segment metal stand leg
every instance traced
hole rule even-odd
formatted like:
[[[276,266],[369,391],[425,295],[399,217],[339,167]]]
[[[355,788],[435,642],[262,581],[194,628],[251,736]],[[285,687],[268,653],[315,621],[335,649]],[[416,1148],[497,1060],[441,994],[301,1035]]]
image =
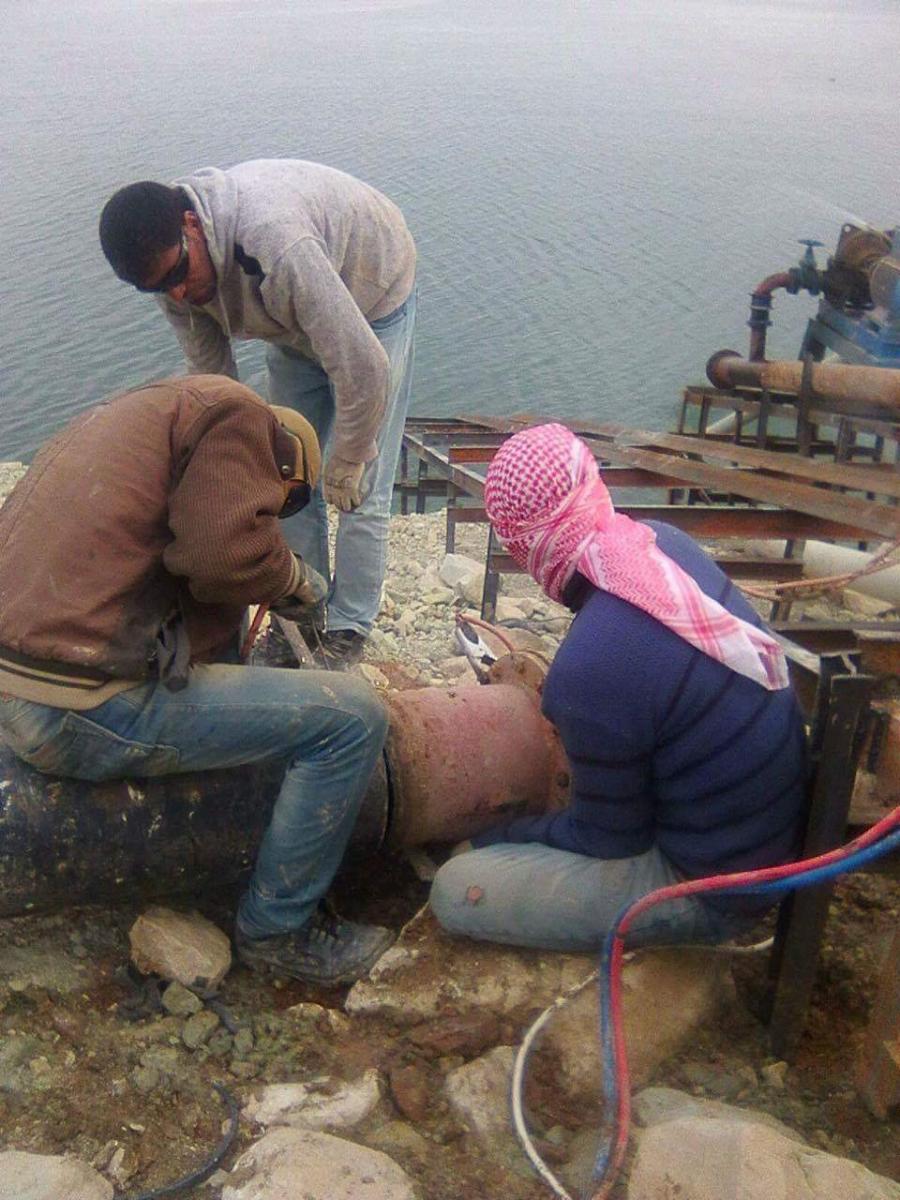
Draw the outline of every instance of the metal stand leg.
[[[497,547],[497,541],[492,527],[489,527],[487,549],[485,559],[485,576],[482,596],[481,615],[482,620],[493,622],[496,616],[496,608],[499,585],[499,575],[492,565],[493,555]]]
[[[803,857],[816,856],[840,845],[844,840],[861,739],[860,735],[873,684],[873,677],[861,675],[835,675],[828,679],[824,671],[819,687],[825,691],[818,704],[820,715],[815,730],[821,746],[814,778]],[[770,1038],[774,1052],[784,1059],[793,1054],[803,1030],[819,958],[821,940],[833,885],[827,884],[791,893],[782,905],[770,972],[774,977],[770,1022]]]

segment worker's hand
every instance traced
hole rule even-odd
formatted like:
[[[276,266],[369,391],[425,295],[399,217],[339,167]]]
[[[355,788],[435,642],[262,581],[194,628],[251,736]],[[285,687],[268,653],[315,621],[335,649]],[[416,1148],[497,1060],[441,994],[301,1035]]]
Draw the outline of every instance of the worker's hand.
[[[451,849],[450,856],[452,858],[471,851],[474,849],[472,842],[468,839],[458,843]]]
[[[366,464],[350,462],[337,456],[331,456],[324,467],[322,486],[324,500],[344,512],[350,512],[362,503],[361,483]]]
[[[308,564],[298,554],[296,558],[299,571],[299,581],[293,592],[272,605],[272,610],[282,617],[289,620],[308,620],[312,609],[318,607],[324,610],[324,602],[328,593],[328,585],[324,577]]]

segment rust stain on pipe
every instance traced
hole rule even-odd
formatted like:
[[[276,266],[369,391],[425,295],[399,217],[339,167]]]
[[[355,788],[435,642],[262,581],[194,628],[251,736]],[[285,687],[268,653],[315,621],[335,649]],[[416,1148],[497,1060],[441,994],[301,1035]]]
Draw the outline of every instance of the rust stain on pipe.
[[[811,398],[819,400],[830,406],[833,411],[892,420],[900,419],[900,370],[887,368],[827,362],[810,364],[809,385]],[[800,361],[754,362],[724,353],[711,357],[707,365],[707,376],[716,387],[727,390],[742,386],[793,394],[800,394],[803,378],[804,364]]]
[[[474,684],[449,690],[437,687],[393,694],[387,699],[391,717],[386,753],[393,804],[388,840],[396,846],[461,840],[508,817],[525,812],[540,812],[565,805],[568,788],[568,768],[557,734],[540,713],[538,695],[528,688],[506,684],[483,686]]]

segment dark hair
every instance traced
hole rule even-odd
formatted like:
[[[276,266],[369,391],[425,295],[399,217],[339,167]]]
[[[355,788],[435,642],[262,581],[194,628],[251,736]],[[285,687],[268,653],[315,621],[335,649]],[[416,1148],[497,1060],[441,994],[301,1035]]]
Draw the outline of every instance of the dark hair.
[[[101,246],[106,257],[118,277],[129,283],[144,283],[161,253],[177,244],[181,235],[183,216],[192,207],[186,193],[180,188],[170,187],[151,181],[140,181],[121,188],[107,201],[100,215],[99,232]]]

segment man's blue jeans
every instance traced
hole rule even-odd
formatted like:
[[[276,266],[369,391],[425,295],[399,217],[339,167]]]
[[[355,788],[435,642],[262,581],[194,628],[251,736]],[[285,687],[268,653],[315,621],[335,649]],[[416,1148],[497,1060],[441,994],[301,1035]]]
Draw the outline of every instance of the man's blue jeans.
[[[501,843],[459,854],[440,867],[432,886],[430,902],[438,921],[447,931],[476,939],[541,949],[575,952],[599,950],[616,917],[626,905],[658,888],[682,881],[674,866],[655,848],[640,856],[604,861],[535,843],[519,844]],[[628,946],[719,942],[750,928],[755,921],[719,915],[694,897],[684,897],[654,906],[637,918],[628,937]]]
[[[93,781],[223,768],[278,759],[287,760],[285,774],[248,888],[239,904],[238,925],[250,937],[270,936],[304,926],[328,888],[342,858],[386,734],[387,714],[377,695],[365,681],[344,673],[214,664],[192,668],[186,689],[174,693],[155,682],[132,688],[85,712],[73,712],[0,695],[0,736],[16,754],[41,771]]]
[[[326,507],[320,489],[316,488],[307,507],[280,525],[290,547],[331,582],[327,623],[329,630],[351,630],[368,635],[378,611],[386,564],[393,485],[410,398],[414,360],[413,340],[416,312],[415,289],[402,306],[370,326],[389,357],[391,372],[386,411],[377,440],[378,456],[368,464],[362,482],[364,501],[355,511],[340,514],[335,545],[334,568],[330,573]],[[317,363],[283,347],[270,345],[267,350],[270,403],[293,408],[312,422],[326,456],[335,416],[334,396],[328,376]]]

